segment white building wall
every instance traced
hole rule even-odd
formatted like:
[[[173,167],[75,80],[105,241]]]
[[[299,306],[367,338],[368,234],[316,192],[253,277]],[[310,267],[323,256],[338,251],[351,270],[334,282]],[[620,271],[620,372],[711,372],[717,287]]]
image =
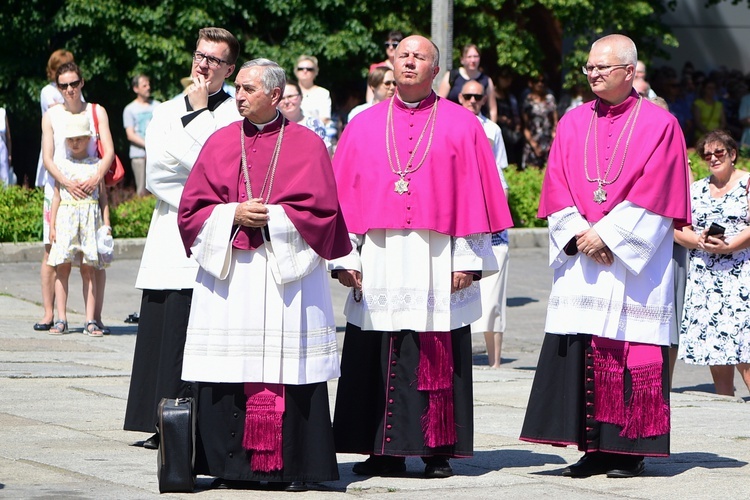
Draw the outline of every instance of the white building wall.
[[[743,0],[737,5],[732,5],[731,0],[725,0],[720,4],[705,8],[705,0],[679,0],[675,12],[668,12],[662,19],[670,28],[679,41],[679,48],[664,48],[671,55],[670,59],[655,59],[651,64],[652,68],[668,64],[679,72],[686,61],[691,61],[696,69],[707,73],[721,66],[725,66],[730,69],[738,69],[746,74],[750,73],[750,9],[747,2]]]

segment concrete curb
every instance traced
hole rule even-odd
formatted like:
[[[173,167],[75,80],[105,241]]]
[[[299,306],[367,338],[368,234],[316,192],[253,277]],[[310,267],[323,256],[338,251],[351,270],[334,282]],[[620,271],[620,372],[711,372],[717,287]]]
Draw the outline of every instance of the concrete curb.
[[[39,242],[32,242],[28,243],[0,243],[0,263],[36,262],[41,261],[43,254],[43,245]],[[509,242],[510,248],[546,248],[548,244],[548,228],[542,228],[524,229],[509,229]],[[121,238],[115,240],[115,259],[140,259],[142,254],[146,238]]]

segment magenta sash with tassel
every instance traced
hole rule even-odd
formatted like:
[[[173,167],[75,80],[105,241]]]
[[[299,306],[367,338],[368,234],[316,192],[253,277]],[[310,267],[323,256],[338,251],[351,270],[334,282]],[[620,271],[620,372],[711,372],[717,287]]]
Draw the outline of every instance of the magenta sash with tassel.
[[[594,353],[594,405],[596,421],[614,424],[623,428],[619,436],[631,439],[664,435],[670,431],[670,412],[668,403],[663,399],[662,374],[663,360],[661,346],[617,341],[600,337],[592,337],[592,346]],[[627,367],[631,377],[631,400],[626,403],[624,395],[624,372]]]
[[[284,386],[280,384],[245,383],[244,388],[247,399],[246,405],[245,428],[243,438],[243,447],[251,452],[251,470],[262,472],[269,472],[283,469],[282,446],[282,425],[285,406],[284,396]]]
[[[457,440],[454,416],[453,383],[454,364],[453,360],[451,332],[425,332],[419,334],[420,347],[418,373],[417,371],[418,390],[428,392],[429,398],[428,408],[422,418],[422,426],[426,446],[435,447],[454,444]]]

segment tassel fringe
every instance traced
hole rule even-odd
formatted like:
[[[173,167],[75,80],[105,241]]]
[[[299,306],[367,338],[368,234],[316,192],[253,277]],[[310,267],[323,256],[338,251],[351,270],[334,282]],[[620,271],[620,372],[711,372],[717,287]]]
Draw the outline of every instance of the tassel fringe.
[[[420,335],[420,356],[417,374],[418,390],[429,392],[429,400],[427,409],[421,420],[426,446],[434,448],[441,446],[454,444],[457,440],[454,416],[453,387],[453,375],[454,369],[451,338],[450,333],[425,332]]]
[[[632,380],[632,395],[627,414],[627,419],[619,436],[631,439],[642,437],[652,437],[667,434],[670,430],[670,406],[665,402],[662,394],[661,377],[662,367],[660,363],[634,367],[630,369]]]
[[[623,426],[626,420],[626,412],[624,398],[624,367],[625,363],[622,351],[598,348],[594,352],[594,408],[595,419],[600,422],[609,423]]]
[[[283,397],[267,389],[263,389],[259,392],[253,391],[263,384],[246,384],[246,389],[250,386],[256,386],[245,391],[248,396],[246,406],[245,427],[243,437],[243,447],[252,452],[250,461],[251,467],[254,471],[267,472],[283,469],[282,444],[283,405]]]

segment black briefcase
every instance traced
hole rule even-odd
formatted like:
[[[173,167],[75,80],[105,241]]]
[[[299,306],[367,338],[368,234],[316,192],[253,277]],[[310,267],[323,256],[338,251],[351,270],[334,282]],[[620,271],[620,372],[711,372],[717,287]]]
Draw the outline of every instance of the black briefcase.
[[[175,492],[193,492],[196,478],[194,473],[195,451],[196,415],[195,402],[193,398],[181,398],[173,399],[163,398],[158,405],[158,419],[157,428],[160,440],[157,459],[157,473],[160,493]]]

